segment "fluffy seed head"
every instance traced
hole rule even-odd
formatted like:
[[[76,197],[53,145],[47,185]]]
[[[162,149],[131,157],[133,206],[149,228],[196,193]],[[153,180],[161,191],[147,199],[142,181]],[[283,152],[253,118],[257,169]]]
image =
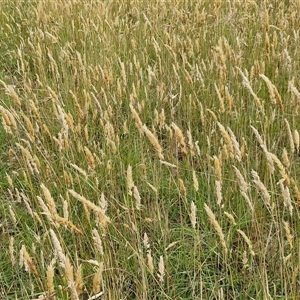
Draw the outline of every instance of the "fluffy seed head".
[[[208,204],[204,204],[204,207],[209,219],[209,220],[215,229],[220,239],[221,244],[223,248],[225,255],[226,256],[227,256],[228,250],[226,243],[224,234],[221,227],[217,221],[215,216],[211,209],[206,205]]]

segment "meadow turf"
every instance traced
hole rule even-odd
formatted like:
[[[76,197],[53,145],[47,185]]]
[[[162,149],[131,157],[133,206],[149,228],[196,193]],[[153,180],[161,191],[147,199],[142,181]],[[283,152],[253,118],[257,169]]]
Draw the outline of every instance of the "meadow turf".
[[[17,0],[0,0],[0,109],[2,121],[0,128],[0,299],[206,299],[300,299],[300,216],[299,212],[300,130],[299,110],[300,106],[300,1],[183,1]]]

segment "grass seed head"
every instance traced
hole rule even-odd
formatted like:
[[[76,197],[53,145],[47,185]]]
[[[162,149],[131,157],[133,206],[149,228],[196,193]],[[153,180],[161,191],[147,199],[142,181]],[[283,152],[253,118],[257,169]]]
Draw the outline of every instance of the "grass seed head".
[[[73,282],[74,280],[74,276],[73,267],[68,256],[66,256],[65,265],[65,276],[68,282]]]
[[[41,188],[48,207],[51,214],[52,215],[57,215],[57,211],[55,202],[51,195],[51,194],[47,187],[42,183],[40,186]]]
[[[224,138],[226,145],[227,146],[230,153],[233,154],[234,154],[234,148],[231,138],[229,134],[221,123],[217,122],[217,124],[219,128],[223,138]]]
[[[25,245],[22,245],[20,252],[20,267],[23,267],[24,265],[25,271],[34,274],[32,275],[39,276],[39,273],[37,268],[35,264],[32,259],[28,253]]]
[[[193,181],[193,186],[196,192],[198,192],[199,188],[199,185],[196,173],[194,169],[193,169],[192,173]]]
[[[258,97],[253,90],[249,80],[247,77],[240,68],[237,67],[237,68],[243,79],[243,84],[248,90],[253,97],[255,101],[256,104],[262,113],[264,111],[263,106],[261,103],[261,101]]]
[[[128,195],[132,196],[133,193],[134,183],[132,175],[132,169],[131,165],[128,165],[127,171],[126,176],[127,174],[127,185]]]
[[[249,185],[245,180],[243,176],[239,170],[234,166],[233,167],[235,171],[235,173],[239,183],[239,187],[242,192],[246,193],[248,191],[249,187]]]
[[[294,138],[291,130],[290,125],[287,119],[284,119],[286,126],[288,134],[290,145],[291,153],[294,153],[295,151],[295,147]]]
[[[213,226],[217,233],[220,239],[221,244],[223,248],[225,256],[227,256],[228,250],[227,244],[226,243],[224,234],[221,227],[216,219],[216,218],[214,214],[211,209],[206,205],[208,204],[204,204],[204,208],[208,216],[210,222]]]
[[[259,190],[263,197],[265,203],[269,208],[271,204],[271,197],[269,193],[269,192],[266,187],[261,180],[257,172],[253,170],[251,172],[253,178],[253,182],[254,182],[258,190]]]
[[[292,234],[291,233],[289,222],[285,221],[283,221],[284,229],[285,229],[286,237],[290,247],[290,250],[292,250],[294,246],[294,238]]]
[[[141,209],[141,198],[137,187],[135,185],[133,188],[133,195],[136,201],[136,209],[139,210]]]
[[[253,246],[250,240],[246,234],[245,233],[245,232],[239,229],[237,229],[237,232],[240,233],[243,238],[247,244],[249,248],[250,254],[253,256],[255,256],[255,254],[253,250]]]
[[[218,180],[215,181],[216,192],[217,198],[217,202],[218,206],[221,206],[222,200],[222,183]]]
[[[95,212],[95,213],[99,214],[99,218],[100,224],[102,228],[105,228],[108,222],[110,222],[110,219],[100,207],[88,200],[83,196],[77,193],[73,190],[69,189],[68,192],[76,199],[82,203],[88,208],[89,208]]]
[[[77,165],[72,163],[70,163],[71,168],[72,167],[87,179],[88,177],[87,172],[81,168]]]
[[[91,152],[88,148],[89,147],[84,146],[84,152],[85,152],[88,163],[88,165],[91,170],[95,170],[96,167],[95,160],[92,153]]]
[[[154,147],[157,152],[159,159],[162,160],[164,159],[163,152],[163,150],[158,141],[158,140],[152,132],[148,129],[146,125],[143,125],[142,128],[149,140]]]
[[[147,263],[151,274],[155,273],[154,272],[154,268],[153,257],[151,251],[151,250],[150,248],[147,252]]]
[[[55,271],[52,263],[51,262],[47,268],[46,274],[47,280],[47,293],[50,298],[55,291],[54,282],[54,273]]]
[[[280,187],[283,199],[284,206],[288,208],[291,216],[293,215],[293,209],[294,209],[291,198],[290,193],[289,187],[285,184],[285,179],[282,179],[278,181],[278,184]]]
[[[186,199],[187,193],[187,189],[185,185],[183,180],[181,179],[179,179],[179,189],[181,196],[185,199]]]
[[[286,168],[289,168],[291,163],[290,162],[288,155],[288,153],[286,149],[287,148],[284,148],[282,154],[282,161],[283,163]]]
[[[163,256],[161,255],[159,260],[158,271],[158,276],[159,280],[161,283],[164,282],[165,271],[164,260]]]
[[[59,259],[60,265],[64,268],[65,268],[66,262],[66,257],[64,253],[60,243],[58,239],[56,234],[55,233],[51,228],[49,231],[52,242],[56,253]]]
[[[103,256],[104,252],[103,251],[102,241],[100,236],[97,230],[97,229],[94,228],[92,231],[93,235],[93,239],[95,243],[96,248],[101,256]]]
[[[132,104],[129,105],[129,106],[133,117],[135,121],[136,126],[138,130],[141,133],[139,134],[143,134],[144,130],[143,129],[143,124],[138,114],[134,108]]]
[[[277,104],[283,113],[284,109],[281,97],[275,85],[271,82],[269,78],[263,74],[259,74],[259,75],[265,82],[267,86],[269,93],[271,101],[273,104]]]
[[[196,229],[197,219],[196,217],[197,209],[195,204],[192,200],[191,205],[190,210],[191,208],[190,216],[191,222],[193,229]]]
[[[218,181],[221,182],[222,182],[222,162],[220,158],[216,156],[213,156],[214,164],[214,168],[216,175]]]
[[[15,90],[15,86],[11,85],[7,85],[2,81],[0,79],[0,81],[4,86],[8,95],[10,95],[13,99],[15,103],[18,107],[21,107],[21,101],[18,95]]]
[[[96,272],[93,277],[93,293],[95,294],[99,293],[102,287],[102,283],[103,279],[102,278],[103,274],[104,266],[103,262],[101,262]]]
[[[187,150],[185,140],[185,138],[180,128],[173,122],[171,125],[173,127],[175,134],[176,139],[178,142],[180,146],[181,152],[185,155],[187,155]]]
[[[75,276],[75,286],[77,293],[80,296],[81,295],[83,291],[84,285],[82,274],[82,265],[80,264],[76,271]]]
[[[225,216],[226,215],[230,222],[233,226],[237,225],[237,224],[233,215],[227,212],[224,212]]]
[[[250,126],[254,133],[264,153],[265,153],[268,164],[269,167],[272,174],[273,174],[275,170],[274,163],[273,159],[272,158],[271,154],[267,149],[267,147],[264,142],[261,136],[257,130],[257,129],[250,125]]]
[[[11,236],[9,242],[9,255],[12,266],[14,266],[16,264],[16,260],[14,248],[14,238],[15,237]]]

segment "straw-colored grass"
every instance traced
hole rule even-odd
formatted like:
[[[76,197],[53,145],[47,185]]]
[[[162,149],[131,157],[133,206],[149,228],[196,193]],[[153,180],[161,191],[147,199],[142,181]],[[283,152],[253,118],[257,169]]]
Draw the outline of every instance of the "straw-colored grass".
[[[281,299],[298,299],[300,292],[300,244],[297,239],[300,227],[299,156],[300,63],[299,32],[300,1],[129,1],[71,0],[66,1],[38,0],[0,0],[0,118],[1,203],[0,226],[0,299]]]

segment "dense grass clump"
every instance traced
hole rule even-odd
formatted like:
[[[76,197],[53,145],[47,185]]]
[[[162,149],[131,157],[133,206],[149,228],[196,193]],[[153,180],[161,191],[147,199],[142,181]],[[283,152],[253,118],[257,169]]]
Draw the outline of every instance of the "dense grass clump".
[[[300,249],[298,240],[300,195],[297,178],[300,168],[299,110],[300,106],[299,49],[300,6],[297,1],[127,1],[32,1],[0,0],[0,36],[2,43],[0,51],[0,108],[2,123],[0,130],[0,186],[1,190],[0,239],[3,250],[0,254],[0,299],[297,299],[300,293],[299,276]]]

